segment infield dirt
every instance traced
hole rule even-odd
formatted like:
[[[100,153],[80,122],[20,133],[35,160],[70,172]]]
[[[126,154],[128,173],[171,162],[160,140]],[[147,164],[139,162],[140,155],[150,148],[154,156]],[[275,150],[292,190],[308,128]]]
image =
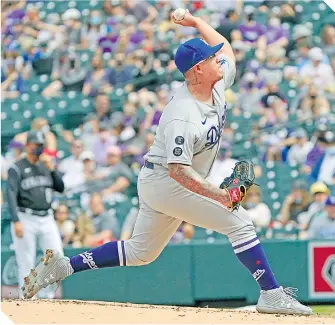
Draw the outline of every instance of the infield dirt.
[[[316,315],[305,317],[307,316],[266,315],[253,312],[249,312],[225,309],[182,307],[143,305],[103,302],[71,301],[62,300],[3,300],[1,306],[2,311],[15,323],[26,324],[105,324],[110,323],[129,324],[133,323],[150,324],[185,324],[189,323],[198,324],[230,323],[241,324],[265,324],[269,323],[276,324],[306,324],[310,323],[317,324],[334,324],[335,319],[331,317],[320,316]]]

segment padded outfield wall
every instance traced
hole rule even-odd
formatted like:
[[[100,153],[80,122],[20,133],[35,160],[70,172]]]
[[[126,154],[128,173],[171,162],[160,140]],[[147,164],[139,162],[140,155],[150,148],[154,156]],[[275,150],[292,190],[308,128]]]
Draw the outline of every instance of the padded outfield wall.
[[[247,304],[252,304],[257,301],[259,294],[258,287],[248,272],[243,268],[234,255],[230,245],[225,241],[217,241],[210,244],[204,241],[195,241],[186,245],[169,245],[158,259],[152,264],[140,267],[100,269],[76,274],[64,280],[57,293],[58,298],[71,299],[109,301],[155,304],[194,305],[201,301],[245,300]],[[305,302],[326,302],[335,303],[335,241],[298,241],[270,240],[263,243],[276,277],[282,286],[290,286],[299,288],[299,299]],[[18,292],[17,287],[17,268],[13,250],[8,250],[1,253],[1,269],[2,297],[16,297]],[[65,249],[65,255],[70,256],[83,251],[82,249]]]

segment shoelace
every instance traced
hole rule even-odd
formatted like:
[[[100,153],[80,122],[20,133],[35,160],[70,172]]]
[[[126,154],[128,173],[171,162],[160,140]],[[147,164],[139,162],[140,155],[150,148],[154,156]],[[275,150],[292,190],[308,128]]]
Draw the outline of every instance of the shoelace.
[[[288,300],[293,302],[297,301],[296,297],[298,297],[298,293],[297,295],[298,290],[297,288],[289,287],[285,288],[283,288],[284,294],[285,292],[287,299],[288,297]]]

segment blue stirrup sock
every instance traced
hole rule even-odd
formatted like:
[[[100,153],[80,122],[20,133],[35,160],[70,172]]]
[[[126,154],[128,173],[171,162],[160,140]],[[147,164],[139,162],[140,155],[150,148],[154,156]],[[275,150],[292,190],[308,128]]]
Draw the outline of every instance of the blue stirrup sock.
[[[264,252],[264,251],[257,237],[241,243],[240,241],[232,244],[235,253],[240,262],[247,268],[259,285],[262,290],[268,290],[278,288],[279,286],[274,276]],[[85,252],[77,255],[70,258],[70,263],[75,273],[90,269],[95,269],[107,267],[124,266],[126,265],[126,257],[124,245],[124,241],[113,241]]]
[[[274,289],[279,287],[277,282],[271,269],[262,246],[257,236],[253,238],[243,242],[239,241],[232,243],[234,252],[239,260],[249,271],[257,282],[261,289],[262,290],[269,290]]]
[[[109,267],[122,266],[126,266],[126,258],[124,245],[124,241],[113,241],[100,246],[82,253],[74,256],[70,258],[70,263],[75,273],[90,269],[95,269]]]

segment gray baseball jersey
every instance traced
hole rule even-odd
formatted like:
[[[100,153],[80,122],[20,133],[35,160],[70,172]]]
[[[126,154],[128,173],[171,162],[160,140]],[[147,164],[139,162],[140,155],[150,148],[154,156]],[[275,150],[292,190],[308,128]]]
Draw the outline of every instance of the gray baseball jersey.
[[[138,178],[138,191],[140,207],[131,238],[124,242],[125,257],[121,253],[121,245],[118,241],[120,265],[135,266],[148,264],[157,258],[180,226],[183,221],[201,227],[211,229],[228,237],[233,246],[236,253],[242,252],[248,248],[259,243],[252,222],[247,213],[242,207],[237,211],[232,212],[223,205],[212,199],[189,190],[167,175],[167,163],[180,163],[190,165],[202,176],[206,179],[211,169],[219,148],[221,135],[226,116],[226,104],[224,91],[233,84],[235,73],[235,64],[229,59],[222,55],[221,63],[225,78],[216,83],[213,91],[214,105],[207,105],[196,100],[192,97],[185,84],[179,89],[164,110],[157,129],[154,142],[145,158],[149,161],[156,164],[153,168],[142,168]]]
[[[167,167],[167,163],[179,163],[192,166],[204,179],[208,176],[220,146],[220,141],[225,121],[227,107],[225,99],[224,91],[232,85],[235,76],[236,70],[234,62],[224,55],[220,55],[221,68],[224,74],[223,79],[216,83],[213,91],[214,105],[205,104],[193,98],[188,89],[186,82],[182,87],[178,89],[173,97],[163,111],[153,144],[144,158],[149,161]]]

